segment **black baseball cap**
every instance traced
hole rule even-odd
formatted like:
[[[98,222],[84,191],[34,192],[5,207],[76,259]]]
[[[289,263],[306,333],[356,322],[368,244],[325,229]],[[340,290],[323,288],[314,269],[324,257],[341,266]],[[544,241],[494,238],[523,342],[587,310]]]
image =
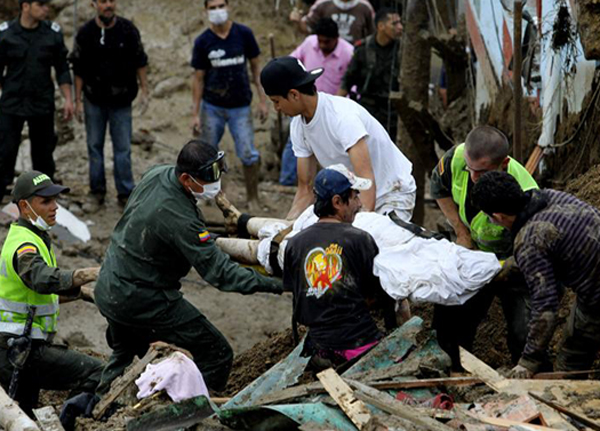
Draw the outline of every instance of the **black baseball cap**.
[[[288,92],[293,89],[315,81],[324,71],[323,67],[307,71],[305,66],[299,59],[289,56],[273,58],[263,69],[260,76],[261,82],[265,92],[268,96],[278,96],[287,97]]]
[[[29,171],[21,174],[18,178],[12,192],[13,198],[13,202],[17,203],[19,201],[33,196],[52,197],[64,192],[69,192],[70,189],[61,185],[55,184],[49,176],[39,171]]]

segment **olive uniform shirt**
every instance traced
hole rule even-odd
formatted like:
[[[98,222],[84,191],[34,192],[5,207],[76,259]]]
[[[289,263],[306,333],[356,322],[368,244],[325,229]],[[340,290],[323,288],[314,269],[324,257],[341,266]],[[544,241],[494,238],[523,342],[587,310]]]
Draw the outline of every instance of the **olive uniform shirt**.
[[[16,250],[13,259],[13,266],[20,279],[30,289],[41,294],[57,294],[67,296],[75,296],[79,294],[80,287],[73,288],[73,270],[62,270],[58,268],[48,266],[37,248],[36,244],[25,242]],[[25,219],[20,218],[17,224],[32,231],[44,241],[49,250],[52,248],[50,237],[47,232],[42,231],[38,229]]]
[[[0,100],[0,112],[7,114],[29,117],[45,115],[53,113],[55,108],[55,88],[52,79],[51,68],[55,69],[58,86],[72,83],[67,60],[68,51],[64,43],[63,36],[59,24],[43,20],[35,29],[27,29],[21,26],[18,19],[0,24],[0,84],[2,88],[2,94]]]
[[[152,167],[144,176],[131,195],[125,210],[112,235],[95,290],[95,300],[102,314],[109,319],[121,324],[137,327],[168,327],[180,325],[190,321],[202,314],[182,296],[180,279],[188,274],[192,265],[204,280],[221,291],[236,292],[248,294],[260,291],[278,293],[283,291],[281,281],[260,275],[256,271],[240,266],[218,247],[207,231],[203,215],[196,205],[195,198],[180,184],[175,172],[175,166],[163,166]]]

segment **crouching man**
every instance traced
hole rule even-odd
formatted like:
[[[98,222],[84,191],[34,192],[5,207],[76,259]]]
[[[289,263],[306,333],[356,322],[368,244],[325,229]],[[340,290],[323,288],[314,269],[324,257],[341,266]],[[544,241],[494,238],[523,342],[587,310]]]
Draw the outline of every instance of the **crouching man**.
[[[386,309],[386,327],[394,326],[394,301],[383,292],[378,278],[373,275],[373,261],[379,249],[370,234],[351,225],[362,206],[358,191],[371,189],[371,180],[355,176],[341,164],[332,166],[319,172],[315,179],[314,192],[316,200],[313,210],[320,220],[292,238],[286,247],[283,280],[287,289],[294,290],[294,320],[309,329],[303,355],[312,355],[311,364],[313,369],[318,370],[341,364],[359,355],[378,343],[382,335],[369,312],[367,301],[380,298]]]
[[[0,383],[29,415],[36,406],[40,389],[55,390],[72,390],[72,395],[84,392],[93,393],[100,379],[103,363],[96,359],[51,343],[56,333],[59,311],[59,300],[64,296],[72,298],[80,295],[81,286],[96,279],[100,268],[89,268],[72,271],[59,269],[48,232],[56,224],[57,196],[70,189],[53,183],[49,176],[37,171],[30,171],[20,175],[13,190],[13,199],[19,210],[19,221],[11,226],[0,255]],[[16,379],[14,373],[17,366],[20,370]]]
[[[473,203],[483,211],[496,223],[510,230],[514,240],[514,257],[525,278],[531,294],[531,318],[526,344],[518,364],[512,371],[511,376],[515,378],[529,378],[540,369],[547,349],[555,331],[561,299],[565,287],[570,287],[577,295],[566,328],[563,333],[563,341],[554,366],[557,371],[589,370],[600,348],[600,242],[597,237],[600,230],[600,210],[566,193],[548,189],[523,191],[516,180],[506,172],[487,172],[475,185],[473,192]]]

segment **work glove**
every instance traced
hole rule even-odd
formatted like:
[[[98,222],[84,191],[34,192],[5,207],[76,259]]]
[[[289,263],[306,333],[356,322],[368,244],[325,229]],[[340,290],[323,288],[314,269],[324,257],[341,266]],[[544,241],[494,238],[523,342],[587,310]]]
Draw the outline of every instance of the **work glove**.
[[[65,431],[73,431],[75,428],[75,424],[77,417],[83,416],[84,417],[91,417],[94,408],[100,399],[97,395],[88,392],[84,392],[67,400],[66,400],[61,409],[59,419]]]
[[[530,379],[532,378],[534,374],[532,371],[525,367],[520,365],[516,365],[510,372],[508,377],[514,379]]]

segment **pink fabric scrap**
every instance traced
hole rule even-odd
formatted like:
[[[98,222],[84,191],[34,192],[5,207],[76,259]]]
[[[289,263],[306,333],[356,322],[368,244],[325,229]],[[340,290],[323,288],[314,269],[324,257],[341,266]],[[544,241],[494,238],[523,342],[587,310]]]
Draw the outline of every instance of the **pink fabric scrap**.
[[[150,396],[154,393],[163,390],[165,390],[171,399],[176,402],[202,395],[209,397],[208,390],[201,373],[194,362],[185,355],[180,352],[175,352],[164,360],[156,364],[149,364],[145,370],[135,382],[139,389],[137,396],[139,400]]]
[[[355,358],[355,357],[360,355],[372,347],[376,345],[380,341],[376,341],[371,343],[370,343],[354,349],[352,349],[336,351],[336,353],[341,355],[347,360],[349,360]]]

